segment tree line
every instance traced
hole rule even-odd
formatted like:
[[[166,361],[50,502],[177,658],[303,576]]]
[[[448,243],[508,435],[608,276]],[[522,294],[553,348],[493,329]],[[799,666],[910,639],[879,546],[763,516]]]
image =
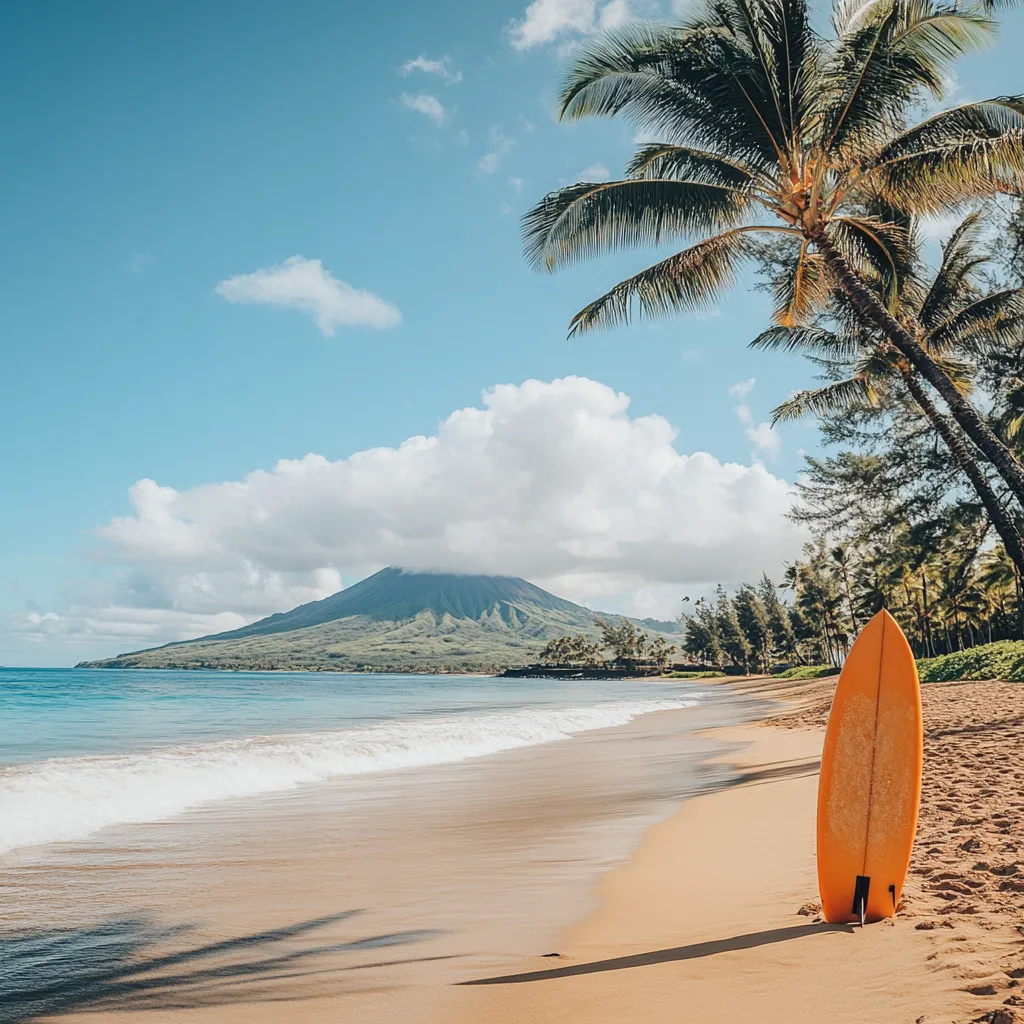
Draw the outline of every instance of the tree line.
[[[601,641],[595,641],[585,634],[568,635],[550,640],[540,654],[541,662],[554,667],[616,667],[636,670],[648,666],[661,669],[667,666],[676,648],[659,635],[652,639],[648,632],[638,628],[634,623],[623,617],[617,624],[598,619],[594,620],[601,631]]]

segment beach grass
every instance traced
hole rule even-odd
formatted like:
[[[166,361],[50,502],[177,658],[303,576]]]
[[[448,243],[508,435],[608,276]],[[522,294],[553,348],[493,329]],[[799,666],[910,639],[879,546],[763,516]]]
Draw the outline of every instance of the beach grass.
[[[810,666],[794,666],[780,673],[773,673],[774,678],[796,680],[812,680],[838,674],[841,669],[830,665],[814,665]]]
[[[1004,640],[933,658],[919,660],[917,664],[921,682],[936,682],[970,680],[999,680],[1019,682],[1024,680],[1024,641]]]

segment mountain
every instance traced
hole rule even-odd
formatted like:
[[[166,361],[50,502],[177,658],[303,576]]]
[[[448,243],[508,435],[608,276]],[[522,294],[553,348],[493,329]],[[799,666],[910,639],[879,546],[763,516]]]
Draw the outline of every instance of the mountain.
[[[596,638],[601,634],[595,616],[602,615],[554,595],[522,579],[514,577],[415,572],[389,567],[334,595],[266,618],[236,630],[85,663],[79,667],[201,668],[257,670],[409,671],[413,672],[490,671],[534,662],[549,638],[580,632]],[[646,619],[637,624],[672,643],[680,640],[679,624]]]

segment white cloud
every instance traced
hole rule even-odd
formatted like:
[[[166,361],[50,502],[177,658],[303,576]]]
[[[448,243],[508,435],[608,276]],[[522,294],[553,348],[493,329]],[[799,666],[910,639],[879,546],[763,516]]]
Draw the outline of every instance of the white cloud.
[[[964,218],[965,214],[950,213],[950,214],[926,216],[919,219],[918,229],[922,237],[929,241],[940,241],[945,242]]]
[[[610,176],[610,171],[603,163],[595,162],[580,172],[577,178],[578,182],[601,182],[609,180]]]
[[[477,165],[479,170],[486,174],[493,174],[498,170],[504,157],[508,155],[516,146],[515,140],[505,136],[498,127],[493,127],[490,133],[492,149],[481,158]]]
[[[404,92],[401,96],[401,103],[408,110],[419,112],[432,120],[438,125],[444,125],[450,118],[453,112],[443,106],[436,96],[428,93],[409,94]]]
[[[756,450],[771,459],[777,458],[781,449],[781,439],[778,433],[769,422],[764,421],[749,427],[745,432],[755,446]]]
[[[756,378],[751,378],[745,381],[737,383],[729,387],[728,392],[731,397],[737,398],[743,400],[753,389],[756,382]]]
[[[526,9],[522,21],[510,23],[508,33],[511,44],[515,49],[522,50],[549,43],[567,34],[586,35],[617,28],[633,17],[627,0],[613,0],[600,6],[597,0],[535,0]]]
[[[521,193],[523,185],[523,178],[519,177],[508,177],[508,183],[510,187],[515,194]]]
[[[600,10],[598,21],[601,31],[610,31],[616,29],[630,20],[632,16],[627,0],[612,0]]]
[[[397,308],[372,292],[358,289],[332,276],[319,259],[309,259],[296,255],[275,266],[261,268],[253,273],[233,276],[216,285],[216,293],[233,303],[277,306],[295,309],[311,314],[324,336],[332,336],[337,327],[368,327],[383,329],[394,327],[401,322],[401,314]]]
[[[482,405],[452,412],[433,437],[413,436],[398,447],[369,449],[336,461],[312,454],[251,473],[241,480],[207,484],[180,491],[143,479],[130,489],[131,512],[98,528],[101,561],[120,575],[116,584],[55,618],[21,623],[39,635],[117,635],[136,647],[225,628],[332,593],[341,585],[385,565],[520,575],[580,601],[645,589],[677,602],[682,587],[753,580],[799,554],[804,534],[785,517],[794,497],[790,486],[760,465],[724,464],[708,453],[681,454],[674,446],[677,431],[661,416],[630,417],[628,397],[588,378],[570,377],[548,383],[532,380],[519,385],[500,385],[484,393]]]
[[[436,60],[421,55],[406,62],[399,70],[399,74],[407,76],[413,72],[417,71],[438,76],[448,84],[457,84],[462,81],[462,72],[452,68],[450,58],[446,55]]]
[[[745,428],[745,434],[755,447],[754,457],[764,456],[772,460],[779,455],[781,448],[781,438],[769,421],[755,423],[747,399],[756,384],[755,377],[728,387],[728,392],[731,397],[739,399],[735,409],[738,418]]]

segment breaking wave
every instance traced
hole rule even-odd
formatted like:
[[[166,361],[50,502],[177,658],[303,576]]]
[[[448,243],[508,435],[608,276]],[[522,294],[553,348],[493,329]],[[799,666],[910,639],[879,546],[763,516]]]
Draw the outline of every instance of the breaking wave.
[[[160,820],[210,802],[279,791],[334,778],[455,762],[512,749],[550,743],[582,732],[622,725],[645,713],[693,706],[697,697],[669,700],[622,700],[586,707],[559,709],[525,709],[505,712],[391,721],[368,726],[310,733],[262,736],[187,746],[173,746],[135,754],[57,758],[0,769],[0,853],[21,846],[80,839],[109,825]]]

